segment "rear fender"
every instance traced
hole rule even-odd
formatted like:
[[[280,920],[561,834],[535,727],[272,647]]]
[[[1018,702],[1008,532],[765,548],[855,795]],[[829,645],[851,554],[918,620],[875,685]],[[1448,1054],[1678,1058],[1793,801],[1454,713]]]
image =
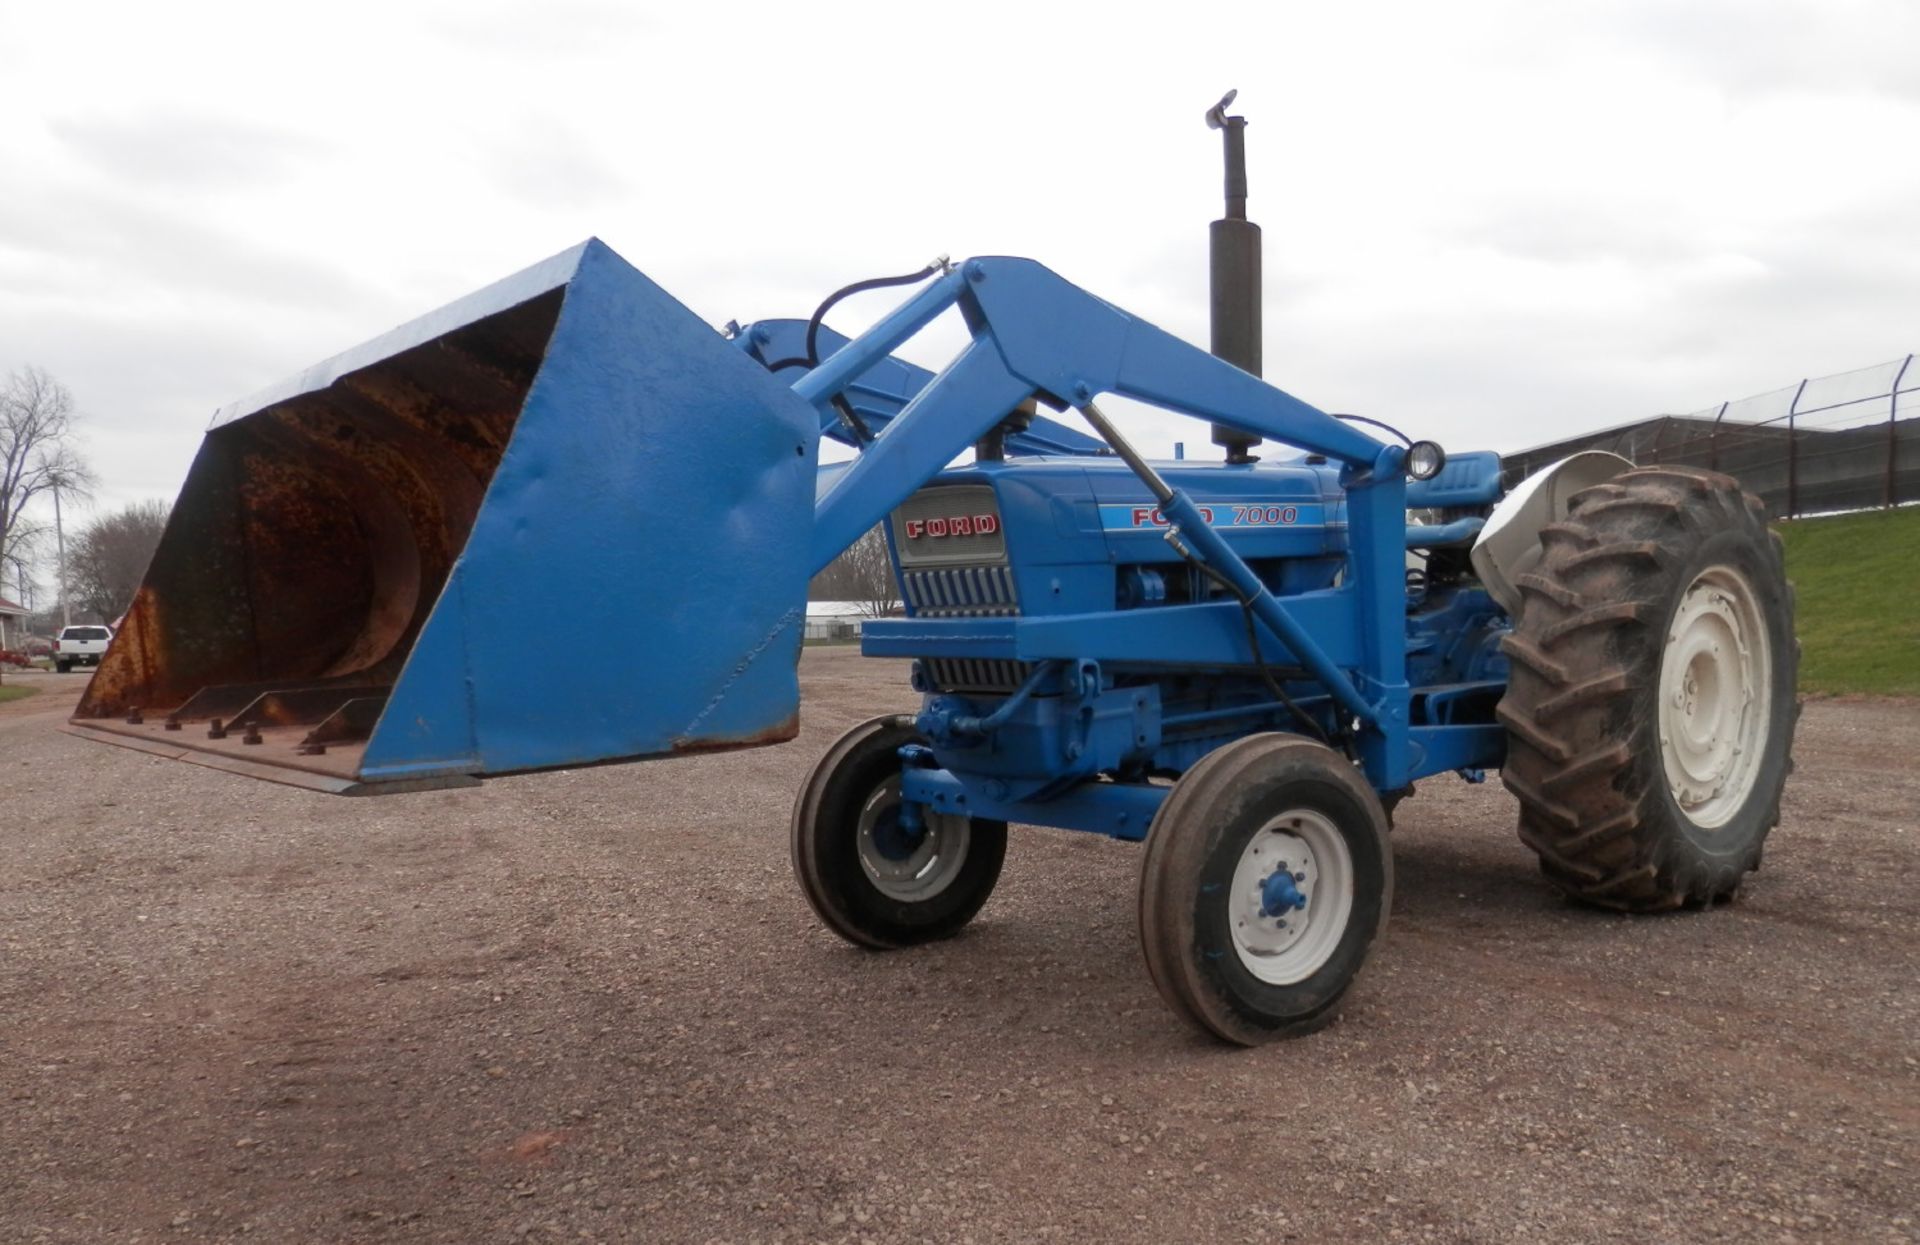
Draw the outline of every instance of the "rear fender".
[[[1529,476],[1497,504],[1471,550],[1471,561],[1487,590],[1512,618],[1521,614],[1522,600],[1515,582],[1537,564],[1542,555],[1539,534],[1542,528],[1565,517],[1573,495],[1611,479],[1634,466],[1627,458],[1603,451],[1586,451],[1569,456]]]

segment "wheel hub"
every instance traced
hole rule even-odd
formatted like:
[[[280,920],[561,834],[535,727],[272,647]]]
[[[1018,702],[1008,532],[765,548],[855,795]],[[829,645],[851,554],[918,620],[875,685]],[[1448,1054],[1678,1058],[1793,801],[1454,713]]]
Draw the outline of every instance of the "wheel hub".
[[[901,804],[880,811],[874,822],[871,841],[875,852],[885,861],[895,864],[910,861],[925,841],[928,831],[923,817],[918,827],[910,827],[900,814]]]
[[[890,898],[904,902],[923,902],[945,890],[959,873],[966,857],[971,822],[967,817],[921,808],[917,818],[904,817],[899,778],[894,777],[878,788],[861,809],[857,841],[860,865],[877,890]]]
[[[1261,883],[1261,916],[1276,919],[1291,911],[1305,908],[1307,900],[1296,884],[1298,879],[1288,868],[1279,867]]]
[[[1304,980],[1325,964],[1339,944],[1352,908],[1354,868],[1345,840],[1329,817],[1315,809],[1296,809],[1277,816],[1248,840],[1234,874],[1227,906],[1233,941],[1240,961],[1258,980],[1282,986]]]
[[[1663,765],[1672,797],[1697,828],[1710,831],[1723,825],[1742,807],[1756,780],[1771,710],[1771,671],[1765,626],[1752,586],[1743,574],[1729,566],[1715,566],[1702,571],[1683,595],[1667,633],[1659,685],[1659,730]]]

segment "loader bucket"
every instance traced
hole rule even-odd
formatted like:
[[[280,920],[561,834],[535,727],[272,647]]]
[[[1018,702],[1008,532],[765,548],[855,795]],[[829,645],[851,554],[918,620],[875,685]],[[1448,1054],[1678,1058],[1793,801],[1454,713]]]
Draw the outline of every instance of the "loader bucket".
[[[73,717],[71,731],[230,770],[335,792],[364,793],[472,783],[480,776],[782,741],[797,731],[797,658],[804,616],[819,418],[774,377],[595,239],[344,354],[214,418],[136,599]]]

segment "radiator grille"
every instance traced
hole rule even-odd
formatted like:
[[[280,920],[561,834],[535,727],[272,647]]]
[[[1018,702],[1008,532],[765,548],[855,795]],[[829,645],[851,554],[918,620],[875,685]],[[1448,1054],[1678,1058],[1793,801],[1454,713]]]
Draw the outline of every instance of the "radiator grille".
[[[1004,565],[950,567],[908,570],[903,573],[906,598],[916,615],[928,617],[978,617],[1011,616],[1019,614],[1017,596],[1010,568]]]
[[[953,566],[902,571],[903,589],[908,604],[916,617],[935,618],[1007,617],[1019,615],[1017,592],[1010,568],[1005,565]],[[929,658],[926,667],[941,690],[957,692],[1007,693],[1017,688],[1028,674],[1026,665],[1014,661]]]

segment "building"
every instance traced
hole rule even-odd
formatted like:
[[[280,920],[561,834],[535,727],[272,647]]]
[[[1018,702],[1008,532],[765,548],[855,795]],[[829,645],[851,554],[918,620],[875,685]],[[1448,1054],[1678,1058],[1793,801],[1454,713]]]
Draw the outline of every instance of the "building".
[[[849,601],[808,601],[806,607],[804,638],[812,642],[851,642],[858,639],[862,623],[867,616],[860,603]]]
[[[1616,453],[1639,465],[1685,465],[1728,473],[1761,498],[1773,517],[1863,509],[1920,499],[1920,421],[1884,422],[1847,428],[1796,427],[1781,423],[1758,424],[1722,422],[1691,416],[1664,416],[1571,438],[1503,456],[1503,474],[1508,487],[1541,468],[1578,451],[1597,449]]]
[[[1688,414],[1660,416],[1576,436],[1502,457],[1508,487],[1543,467],[1580,450],[1608,450],[1641,465],[1678,465],[1704,468],[1732,475],[1763,501],[1775,518],[1920,502],[1920,421],[1912,417],[1920,402],[1920,370],[1911,354],[1881,364],[1816,378]]]
[[[27,610],[4,597],[0,597],[0,649],[25,648]]]

